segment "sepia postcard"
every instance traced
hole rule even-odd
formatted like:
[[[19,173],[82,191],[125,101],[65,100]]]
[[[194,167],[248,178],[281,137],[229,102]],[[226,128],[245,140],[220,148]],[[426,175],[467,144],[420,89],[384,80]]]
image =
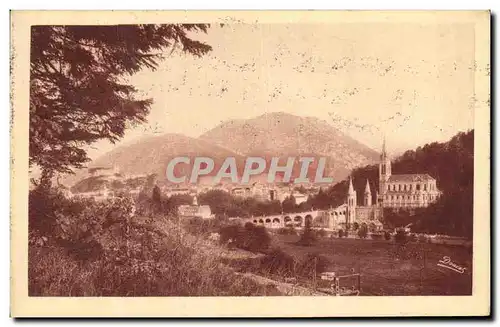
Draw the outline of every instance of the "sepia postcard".
[[[11,317],[305,317],[489,316],[490,304],[490,11],[11,11]]]

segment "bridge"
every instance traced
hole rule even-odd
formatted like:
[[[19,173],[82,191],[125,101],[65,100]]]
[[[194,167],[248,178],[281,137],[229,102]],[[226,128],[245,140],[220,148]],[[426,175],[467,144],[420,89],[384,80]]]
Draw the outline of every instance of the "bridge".
[[[250,222],[256,225],[261,225],[267,228],[279,228],[291,226],[296,227],[304,227],[307,219],[308,219],[311,223],[325,211],[315,210],[311,211],[292,213],[286,213],[275,215],[255,217],[245,218],[241,218],[243,223]]]
[[[304,228],[307,220],[310,220],[312,228],[321,228],[327,230],[347,229],[346,211],[345,204],[334,209],[326,210],[315,210],[303,212],[286,213],[274,215],[262,216],[246,218],[229,218],[232,219],[238,219],[244,224],[248,222],[271,229],[276,229],[286,227]],[[354,221],[349,229],[357,230],[360,226],[364,225],[371,232],[381,230],[383,226],[381,222],[373,216],[364,215],[364,216],[359,217]]]

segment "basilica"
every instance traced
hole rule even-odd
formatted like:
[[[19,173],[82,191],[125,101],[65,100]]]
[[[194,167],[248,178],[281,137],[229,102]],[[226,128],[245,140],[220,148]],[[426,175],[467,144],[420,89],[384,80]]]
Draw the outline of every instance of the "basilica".
[[[342,226],[347,229],[356,228],[364,224],[368,225],[370,231],[380,230],[383,227],[381,222],[384,208],[391,208],[395,210],[404,209],[410,210],[418,208],[426,207],[437,200],[441,193],[437,187],[436,180],[428,174],[391,174],[391,161],[387,155],[384,139],[379,166],[379,188],[375,195],[376,202],[372,204],[372,193],[369,179],[366,181],[366,185],[364,190],[362,204],[358,205],[358,200],[357,193],[353,186],[352,179],[350,177],[346,203],[333,210],[333,214],[337,221],[337,225]]]
[[[379,169],[379,191],[377,199],[378,203],[383,207],[394,208],[396,209],[403,208],[409,209],[414,208],[426,207],[437,200],[441,193],[437,186],[436,180],[428,174],[391,174],[391,162],[386,153],[385,144],[384,140]]]

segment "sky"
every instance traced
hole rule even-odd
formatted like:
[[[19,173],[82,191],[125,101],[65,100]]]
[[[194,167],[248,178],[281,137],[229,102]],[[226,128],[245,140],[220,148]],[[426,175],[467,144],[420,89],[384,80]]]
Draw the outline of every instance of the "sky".
[[[130,78],[130,82],[140,90],[140,95],[154,100],[147,123],[128,130],[120,145],[133,142],[141,137],[166,133],[181,133],[195,138],[226,120],[250,118],[271,112],[281,112],[320,118],[375,150],[380,150],[382,139],[385,135],[388,153],[396,153],[435,141],[446,141],[458,132],[474,128],[474,28],[469,24],[378,23],[286,24],[232,24],[210,27],[207,34],[194,34],[190,36],[213,46],[213,51],[200,58],[177,51],[165,53],[166,58],[155,71],[144,70]],[[112,145],[104,141],[95,144],[88,152],[92,159],[112,149]]]

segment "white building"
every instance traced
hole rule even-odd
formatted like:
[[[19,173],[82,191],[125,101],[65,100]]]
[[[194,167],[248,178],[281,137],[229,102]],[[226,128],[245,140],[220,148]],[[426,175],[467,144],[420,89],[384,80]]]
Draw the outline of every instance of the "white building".
[[[198,205],[197,199],[198,198],[194,197],[193,202],[193,204],[189,205],[180,205],[178,208],[178,213],[179,217],[184,218],[194,218],[211,219],[215,217],[212,213],[211,210],[210,206],[206,205]]]

